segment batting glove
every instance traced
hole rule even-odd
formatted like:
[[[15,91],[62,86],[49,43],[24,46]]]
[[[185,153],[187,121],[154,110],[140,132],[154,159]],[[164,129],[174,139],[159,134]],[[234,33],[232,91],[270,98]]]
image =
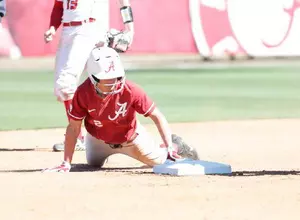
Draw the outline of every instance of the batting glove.
[[[61,165],[51,168],[44,169],[42,172],[64,172],[62,173],[69,172],[71,168],[71,167],[70,163],[69,163],[65,161],[63,161],[63,163]]]
[[[170,147],[167,147],[168,151],[168,159],[175,161],[183,160],[183,159],[180,155],[179,156],[177,152],[178,150],[172,146],[168,146]]]

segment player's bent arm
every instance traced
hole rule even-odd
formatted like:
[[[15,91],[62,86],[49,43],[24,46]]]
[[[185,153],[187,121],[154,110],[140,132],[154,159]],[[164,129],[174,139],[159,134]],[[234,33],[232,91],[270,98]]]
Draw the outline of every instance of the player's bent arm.
[[[47,43],[53,40],[53,37],[56,33],[56,31],[59,27],[60,26],[63,14],[63,4],[62,0],[55,0],[53,8],[51,14],[49,28],[44,34],[44,39],[46,43]]]
[[[63,1],[61,0],[55,0],[51,14],[50,20],[49,29],[53,29],[52,28],[56,31],[59,27],[61,24],[61,22],[63,14]]]
[[[126,6],[130,6],[130,0],[118,0],[121,6],[121,7]]]
[[[131,5],[129,0],[117,0],[119,1],[121,14],[126,31],[134,32],[134,28],[133,17]]]
[[[71,164],[74,152],[75,147],[77,140],[78,135],[79,135],[82,123],[82,120],[76,120],[70,119],[69,125],[67,126],[65,138],[65,144],[64,157],[64,161],[65,161]]]
[[[164,143],[166,147],[171,147],[172,145],[172,135],[171,130],[168,122],[164,115],[160,112],[160,110],[156,107],[149,116],[152,119],[156,126]]]

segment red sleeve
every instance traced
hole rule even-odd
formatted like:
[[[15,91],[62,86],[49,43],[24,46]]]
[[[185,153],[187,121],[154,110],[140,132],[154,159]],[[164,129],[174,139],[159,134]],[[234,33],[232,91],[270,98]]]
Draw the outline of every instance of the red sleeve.
[[[54,26],[55,28],[56,31],[59,27],[60,26],[63,14],[63,1],[59,0],[55,0],[55,1],[52,11],[50,19],[50,26]]]
[[[151,99],[145,92],[142,88],[136,85],[135,85],[132,91],[133,101],[133,108],[140,114],[145,116],[146,117],[150,115],[156,107],[154,101],[151,100]]]
[[[68,113],[71,119],[76,120],[82,120],[86,117],[87,113],[87,107],[85,100],[88,100],[84,97],[85,93],[79,92],[79,90],[78,88],[74,95],[72,102],[72,105],[69,112]]]

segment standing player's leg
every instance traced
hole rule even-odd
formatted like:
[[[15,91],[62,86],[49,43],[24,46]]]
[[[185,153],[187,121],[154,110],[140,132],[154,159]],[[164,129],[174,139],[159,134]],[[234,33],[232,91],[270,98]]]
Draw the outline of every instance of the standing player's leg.
[[[86,24],[85,26],[71,27],[67,27],[63,29],[62,36],[56,58],[55,73],[55,94],[60,102],[64,103],[66,113],[69,121],[68,112],[71,106],[72,100],[73,97],[78,85],[78,81],[85,67],[86,62],[94,46],[96,41],[96,37],[94,32],[89,28],[90,24]],[[80,133],[76,146],[75,150],[85,150],[84,142],[82,133]],[[64,143],[58,143],[53,146],[53,151],[64,151]]]

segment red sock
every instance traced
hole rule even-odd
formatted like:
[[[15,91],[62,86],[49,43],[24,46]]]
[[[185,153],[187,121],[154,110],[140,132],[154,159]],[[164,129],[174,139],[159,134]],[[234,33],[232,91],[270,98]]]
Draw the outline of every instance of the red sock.
[[[68,113],[70,111],[71,103],[72,105],[72,100],[66,100],[68,101],[64,101],[64,105],[65,107],[66,113],[68,120],[69,121],[70,121],[70,117]],[[80,140],[83,140],[84,137],[83,136],[81,130],[78,137]]]

